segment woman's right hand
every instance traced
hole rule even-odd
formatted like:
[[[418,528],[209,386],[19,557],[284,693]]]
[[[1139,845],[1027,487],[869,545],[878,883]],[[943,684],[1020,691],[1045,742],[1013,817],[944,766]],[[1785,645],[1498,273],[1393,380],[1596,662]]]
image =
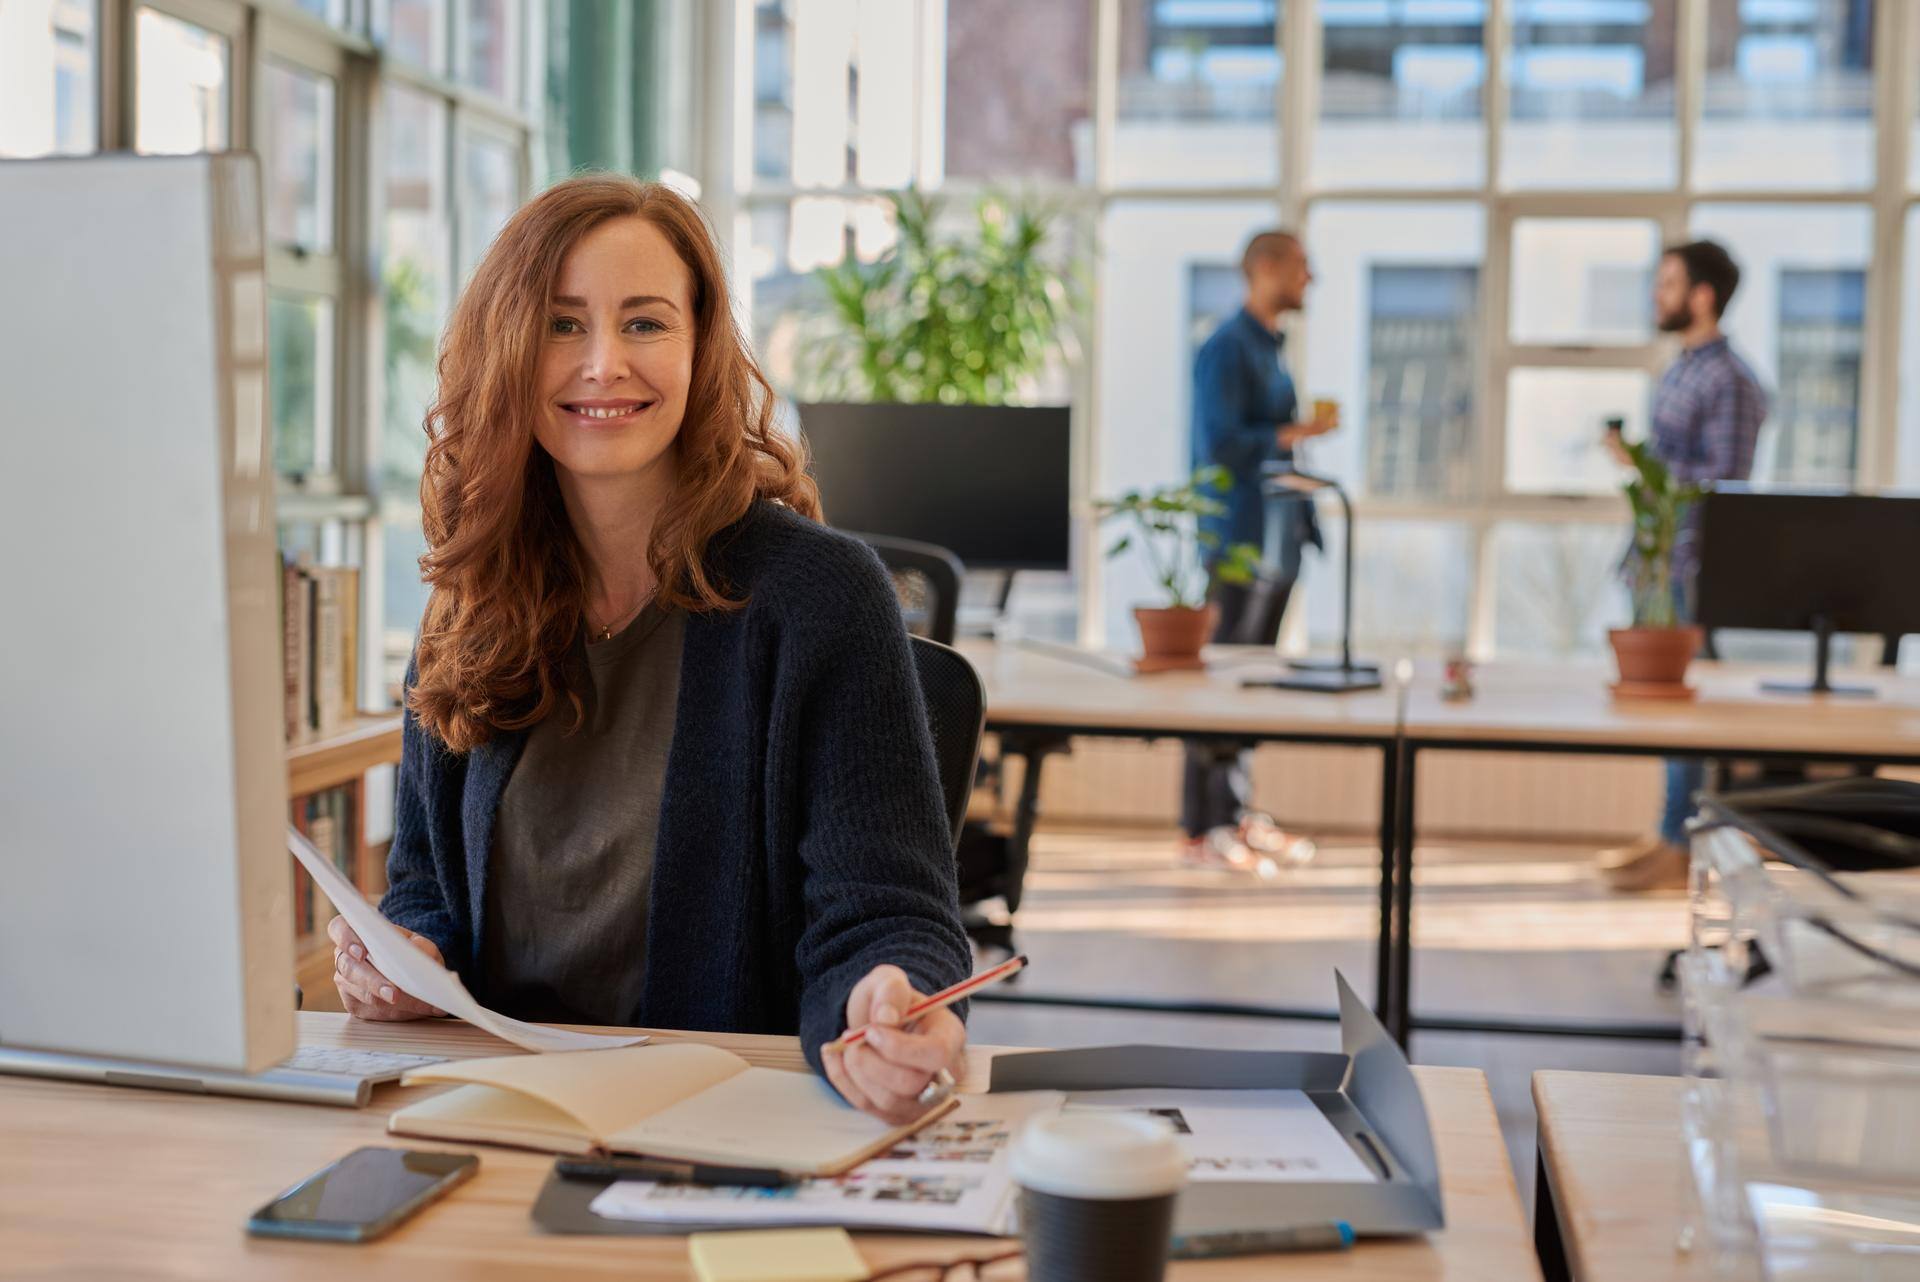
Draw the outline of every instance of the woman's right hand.
[[[327,934],[335,949],[334,981],[347,1014],[365,1020],[398,1021],[444,1016],[446,1012],[421,1001],[402,991],[371,964],[365,947],[343,916],[336,916],[328,923]],[[445,965],[439,950],[430,939],[408,931],[410,941],[438,965]]]

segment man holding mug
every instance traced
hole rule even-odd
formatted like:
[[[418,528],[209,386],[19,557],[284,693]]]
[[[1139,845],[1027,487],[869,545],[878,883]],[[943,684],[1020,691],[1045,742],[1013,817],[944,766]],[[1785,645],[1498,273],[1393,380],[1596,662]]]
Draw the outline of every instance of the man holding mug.
[[[1220,609],[1214,640],[1274,645],[1305,544],[1321,545],[1310,501],[1289,499],[1276,515],[1277,537],[1267,540],[1263,473],[1271,463],[1290,463],[1298,444],[1339,427],[1337,404],[1317,401],[1313,418],[1301,422],[1295,385],[1280,357],[1286,336],[1279,330],[1283,316],[1301,310],[1313,277],[1303,242],[1292,232],[1268,229],[1251,237],[1242,254],[1244,305],[1209,337],[1196,354],[1193,380],[1191,466],[1225,466],[1234,483],[1222,498],[1226,512],[1203,520],[1200,529],[1217,537],[1216,553],[1236,543],[1269,544],[1268,582],[1260,585],[1265,607],[1257,620],[1245,617],[1255,598],[1252,586],[1212,581],[1209,597]],[[1182,809],[1183,861],[1204,865],[1246,867],[1255,856],[1250,846],[1274,850],[1287,841],[1264,816],[1247,814],[1245,752],[1236,745],[1191,739],[1187,745]]]
[[[1723,246],[1704,240],[1668,247],[1656,273],[1653,301],[1658,329],[1681,339],[1681,351],[1652,394],[1649,446],[1677,480],[1684,482],[1744,481],[1751,475],[1759,432],[1768,412],[1768,396],[1750,367],[1731,347],[1719,324],[1740,279],[1740,270]],[[1704,784],[1704,764],[1697,759],[1667,759],[1665,797],[1657,833],[1629,846],[1600,852],[1597,865],[1602,880],[1615,891],[1630,892],[1685,888],[1689,864],[1684,825],[1693,808],[1692,797]],[[1694,511],[1679,531],[1672,562],[1677,619],[1691,620],[1699,513]],[[1623,467],[1631,464],[1618,431],[1609,430],[1604,440],[1610,452]]]

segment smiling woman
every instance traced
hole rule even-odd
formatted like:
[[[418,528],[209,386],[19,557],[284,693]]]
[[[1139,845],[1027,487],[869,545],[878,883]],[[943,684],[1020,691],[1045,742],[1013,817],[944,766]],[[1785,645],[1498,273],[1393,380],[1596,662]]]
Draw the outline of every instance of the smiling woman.
[[[608,175],[564,181],[529,203],[501,231],[455,309],[442,349],[422,486],[429,602],[411,669],[385,913],[498,1010],[537,1020],[799,1034],[809,1057],[851,1104],[899,1122],[923,1112],[921,1093],[960,1056],[966,1033],[952,1010],[900,1027],[911,1003],[966,976],[971,956],[958,917],[952,847],[917,680],[891,585],[870,549],[822,526],[800,446],[771,429],[771,393],[736,328],[718,255],[699,210],[668,188]],[[361,1019],[407,1019],[435,1014],[376,972],[344,920],[329,926],[344,1005]],[[846,1027],[879,1025],[859,1046],[823,1051]]]

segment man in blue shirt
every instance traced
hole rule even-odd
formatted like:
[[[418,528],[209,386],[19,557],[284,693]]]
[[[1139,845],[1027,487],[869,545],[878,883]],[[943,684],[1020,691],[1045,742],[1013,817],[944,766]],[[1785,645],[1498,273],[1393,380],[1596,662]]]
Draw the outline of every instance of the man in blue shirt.
[[[1664,254],[1656,276],[1654,299],[1659,329],[1679,336],[1683,350],[1658,383],[1652,399],[1650,446],[1678,481],[1744,481],[1750,477],[1760,429],[1767,415],[1768,397],[1750,367],[1733,352],[1719,322],[1740,280],[1740,270],[1723,247],[1709,240],[1670,247]],[[1704,783],[1704,765],[1698,760],[1669,759],[1666,763],[1666,792],[1658,834],[1631,846],[1602,852],[1598,861],[1603,879],[1616,890],[1632,891],[1686,887],[1688,866],[1684,825],[1692,810],[1692,796]],[[1677,616],[1691,618],[1692,588],[1697,566],[1698,510],[1679,531],[1673,558]],[[1617,439],[1609,435],[1609,446],[1624,465],[1629,461]]]
[[[1306,543],[1320,542],[1311,504],[1302,498],[1277,504],[1272,539],[1268,538],[1262,473],[1270,464],[1291,462],[1296,445],[1338,426],[1336,415],[1302,423],[1294,383],[1280,359],[1285,337],[1278,329],[1283,315],[1301,310],[1313,276],[1303,244],[1293,233],[1273,229],[1254,235],[1242,253],[1245,301],[1204,343],[1195,357],[1192,405],[1191,461],[1194,468],[1219,464],[1233,475],[1223,514],[1202,520],[1201,529],[1217,537],[1219,550],[1241,542],[1263,547],[1267,558],[1261,590],[1215,580],[1210,595],[1220,611],[1215,640],[1273,645]],[[1289,840],[1264,816],[1246,811],[1245,751],[1239,744],[1194,740],[1187,745],[1183,799],[1184,859],[1201,864],[1248,865],[1255,855],[1249,845],[1273,851]]]

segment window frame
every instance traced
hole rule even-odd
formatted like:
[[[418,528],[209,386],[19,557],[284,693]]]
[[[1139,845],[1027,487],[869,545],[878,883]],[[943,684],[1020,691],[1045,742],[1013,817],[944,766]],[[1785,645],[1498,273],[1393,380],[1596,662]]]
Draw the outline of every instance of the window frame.
[[[279,243],[267,246],[267,289],[323,297],[333,303],[332,468],[297,486],[282,476],[276,488],[276,517],[279,527],[313,526],[325,560],[361,565],[361,692],[365,706],[382,706],[407,657],[388,645],[393,620],[383,618],[382,523],[417,509],[417,497],[382,493],[377,472],[385,409],[383,296],[384,86],[397,83],[442,101],[449,113],[444,179],[449,193],[446,278],[458,296],[457,132],[470,127],[509,142],[514,155],[514,204],[526,199],[545,160],[543,74],[549,0],[510,0],[509,99],[458,82],[454,70],[465,17],[442,22],[437,68],[422,68],[387,54],[380,44],[386,6],[378,0],[345,0],[339,24],[303,10],[294,0],[94,0],[94,154],[132,151],[138,104],[137,14],[144,7],[215,33],[228,41],[228,142],[231,150],[259,149],[268,139],[263,70],[268,59],[334,79],[333,250],[298,253]],[[397,623],[409,637],[415,619]]]
[[[1477,201],[1486,213],[1487,241],[1482,273],[1472,491],[1462,500],[1441,502],[1363,495],[1354,502],[1359,519],[1464,519],[1473,533],[1468,651],[1483,658],[1493,652],[1495,597],[1492,530],[1499,524],[1522,521],[1620,525],[1627,510],[1619,497],[1531,495],[1506,490],[1506,387],[1512,370],[1547,365],[1643,369],[1656,376],[1671,359],[1670,341],[1627,346],[1515,345],[1509,335],[1513,223],[1520,217],[1622,216],[1653,219],[1667,244],[1685,237],[1695,205],[1867,205],[1873,215],[1854,485],[1873,490],[1895,482],[1901,436],[1898,373],[1905,329],[1920,325],[1920,316],[1901,315],[1910,215],[1920,208],[1920,179],[1911,154],[1920,133],[1920,11],[1896,0],[1877,0],[1873,16],[1875,176],[1872,187],[1837,191],[1697,188],[1694,175],[1706,74],[1709,0],[1677,0],[1674,79],[1677,183],[1668,189],[1563,189],[1503,186],[1500,161],[1510,107],[1508,54],[1512,51],[1512,0],[1486,0],[1482,120],[1485,153],[1480,185],[1430,189],[1315,186],[1312,159],[1322,81],[1322,30],[1317,0],[1285,0],[1274,37],[1284,71],[1276,88],[1279,179],[1273,183],[1208,188],[1113,183],[1121,0],[1080,0],[1091,14],[1092,177],[1084,182],[1029,182],[1023,185],[1100,227],[1114,205],[1143,199],[1204,205],[1270,199],[1282,224],[1302,227],[1316,202],[1402,203]],[[745,261],[750,211],[805,195],[871,197],[878,192],[851,183],[826,191],[752,177],[755,0],[734,0],[707,13],[706,72],[728,86],[722,113],[708,121],[700,180],[721,217],[715,220],[736,261]],[[1094,272],[1088,303],[1091,341],[1075,376],[1075,505],[1083,515],[1101,473],[1100,320],[1103,273]],[[1104,641],[1103,565],[1094,523],[1080,521],[1077,550],[1082,640],[1093,645]],[[1315,332],[1311,310],[1289,336],[1289,360],[1296,372],[1305,368],[1307,346],[1330,338]],[[928,184],[960,202],[992,185],[961,178]],[[741,274],[741,311],[751,317],[752,281]],[[944,20],[945,0],[922,0],[924,12]]]

